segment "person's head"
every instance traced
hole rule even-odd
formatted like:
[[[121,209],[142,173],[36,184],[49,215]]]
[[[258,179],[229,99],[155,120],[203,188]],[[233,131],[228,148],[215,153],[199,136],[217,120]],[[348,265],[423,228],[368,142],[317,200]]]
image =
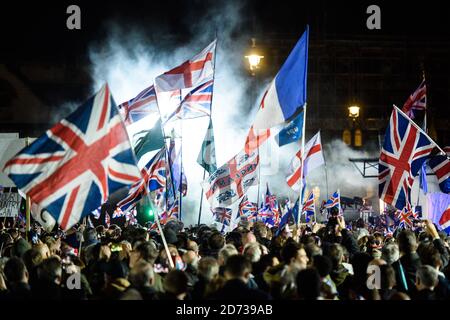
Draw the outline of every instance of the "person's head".
[[[331,273],[332,269],[332,264],[331,259],[327,257],[322,255],[315,255],[313,258],[313,265],[321,278],[324,278]]]
[[[225,240],[223,236],[219,232],[216,232],[212,233],[208,240],[208,245],[210,249],[215,250],[220,250],[223,248],[225,244]]]
[[[92,227],[88,227],[84,230],[83,235],[84,242],[88,245],[94,243],[98,241],[98,235],[96,229]]]
[[[432,243],[430,243],[423,248],[419,254],[421,259],[422,264],[427,265],[429,265],[433,267],[437,270],[441,270],[440,269],[443,265],[440,252],[438,251]]]
[[[192,240],[187,240],[187,245],[186,249],[194,251],[198,256],[199,251],[199,247],[197,243],[198,242],[196,242]]]
[[[219,265],[223,266],[224,265],[225,265],[229,257],[239,254],[235,246],[231,244],[227,244],[219,251],[218,260]]]
[[[418,246],[415,234],[410,230],[404,230],[399,233],[397,240],[399,247],[400,252],[403,254],[409,254],[415,252]]]
[[[382,250],[382,254],[381,258],[387,262],[390,265],[399,259],[399,249],[398,245],[394,242],[391,242],[383,246]]]
[[[255,263],[259,261],[263,253],[262,254],[261,246],[256,242],[249,242],[251,243],[247,243],[244,248],[243,255],[249,259],[252,263]]]
[[[42,281],[48,283],[60,285],[62,277],[62,270],[61,263],[60,259],[54,256],[45,260],[39,265],[37,270],[38,278]]]
[[[198,274],[204,278],[208,282],[212,280],[218,275],[219,271],[219,266],[218,262],[215,258],[211,257],[204,257],[199,261],[198,268]]]
[[[252,243],[256,243],[257,241],[255,235],[254,236],[253,232],[244,232],[242,236],[242,245],[245,247],[247,244]]]
[[[165,292],[173,295],[179,300],[183,300],[187,294],[188,288],[188,278],[184,271],[178,270],[172,270],[165,276],[163,284],[164,290]]]
[[[153,242],[144,242],[140,243],[131,251],[130,256],[130,267],[133,267],[135,263],[136,263],[141,260],[145,261],[151,264],[153,264],[158,256],[158,251],[156,247]]]
[[[434,289],[438,283],[438,271],[434,268],[428,265],[422,265],[417,269],[416,276],[416,286],[419,291],[427,289],[430,290],[434,290]]]
[[[309,259],[311,259],[315,256],[318,255],[322,255],[322,249],[315,243],[310,242],[306,244],[305,245],[304,247]]]
[[[328,255],[332,263],[333,269],[337,269],[339,265],[343,262],[344,253],[343,248],[340,244],[335,243],[330,246],[328,253]]]
[[[306,269],[309,260],[305,251],[303,245],[300,244],[294,241],[287,241],[283,247],[281,251],[281,256],[284,263],[290,267],[294,267],[298,269]]]
[[[306,300],[316,300],[320,296],[321,280],[318,272],[314,269],[305,269],[298,272],[296,279],[297,288],[297,292],[300,298]]]
[[[11,257],[6,263],[4,267],[4,273],[7,281],[11,283],[27,283],[29,278],[29,275],[26,267],[24,263],[21,258],[15,257]]]
[[[233,255],[227,259],[227,261],[225,265],[225,269],[224,273],[227,280],[239,279],[247,283],[249,279],[252,270],[252,266],[250,261],[246,257],[239,255]]]
[[[61,245],[61,241],[58,237],[58,239],[53,239],[55,238],[48,236],[50,237],[46,237],[44,242],[47,246],[51,255],[58,255],[60,252]]]
[[[148,263],[147,261],[141,260],[135,264],[131,270],[129,275],[129,279],[132,285],[137,288],[146,287],[152,286],[154,282],[154,272],[152,264]]]
[[[183,255],[183,261],[184,261],[186,265],[192,266],[193,268],[197,268],[198,264],[199,257],[198,256],[193,250],[187,250]]]

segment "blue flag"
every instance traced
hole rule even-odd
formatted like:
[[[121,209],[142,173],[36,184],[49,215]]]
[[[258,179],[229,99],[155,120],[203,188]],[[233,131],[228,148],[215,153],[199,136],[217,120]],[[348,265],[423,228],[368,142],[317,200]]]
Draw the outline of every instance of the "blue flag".
[[[428,191],[427,183],[426,178],[426,162],[424,162],[421,168],[419,177],[420,181],[420,187],[424,192],[425,193],[429,192]]]
[[[302,135],[302,131],[304,119],[303,118],[304,113],[303,111],[295,118],[277,134],[276,139],[277,142],[280,147],[282,146],[296,141],[299,140]]]

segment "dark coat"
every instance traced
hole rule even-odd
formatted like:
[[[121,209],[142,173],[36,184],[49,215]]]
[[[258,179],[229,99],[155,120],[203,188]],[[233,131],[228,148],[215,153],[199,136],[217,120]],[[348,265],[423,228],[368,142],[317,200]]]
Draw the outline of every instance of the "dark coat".
[[[214,300],[271,300],[270,296],[266,293],[258,289],[251,289],[242,281],[238,279],[234,279],[226,282],[224,286],[209,297],[209,299]]]
[[[393,263],[392,266],[396,273],[396,277],[397,289],[398,291],[406,293],[411,296],[416,293],[416,285],[415,287],[416,273],[417,269],[422,265],[419,255],[416,253],[409,253],[411,254],[406,254],[402,256],[399,260]],[[401,268],[402,266],[404,276],[406,281],[407,289],[405,286],[402,276]]]
[[[31,289],[29,285],[25,283],[15,283],[13,284],[9,284],[8,286],[8,290],[3,294],[0,296],[0,300],[28,300],[32,299],[32,294]]]

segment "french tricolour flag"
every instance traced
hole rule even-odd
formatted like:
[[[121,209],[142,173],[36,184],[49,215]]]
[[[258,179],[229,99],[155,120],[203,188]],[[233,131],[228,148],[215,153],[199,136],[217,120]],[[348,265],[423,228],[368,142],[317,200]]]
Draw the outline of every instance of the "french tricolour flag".
[[[304,33],[273,80],[270,84],[262,99],[255,121],[253,125],[254,129],[267,129],[284,122],[293,116],[299,108],[302,108],[306,101],[307,77],[309,27],[307,26]]]

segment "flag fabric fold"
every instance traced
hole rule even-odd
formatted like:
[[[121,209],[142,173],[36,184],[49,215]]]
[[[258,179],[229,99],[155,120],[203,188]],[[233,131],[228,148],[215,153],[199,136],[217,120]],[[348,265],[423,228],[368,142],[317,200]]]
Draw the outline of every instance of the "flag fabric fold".
[[[213,127],[212,120],[210,119],[209,125],[203,142],[201,148],[200,152],[197,159],[197,163],[201,166],[210,174],[217,170],[216,158],[215,151],[215,145]]]
[[[107,85],[104,85],[99,92],[67,117],[61,121],[6,163],[4,170],[14,182],[21,191],[30,197],[32,202],[49,212],[65,231],[75,224],[82,218],[88,215],[106,201],[111,193],[140,179],[140,174],[135,162],[128,135],[124,124]]]
[[[306,102],[308,51],[309,26],[307,26],[305,31],[291,52],[275,77],[270,84],[263,97],[254,122],[254,129],[267,129],[284,122],[288,120],[296,113],[298,109],[302,108]]]

